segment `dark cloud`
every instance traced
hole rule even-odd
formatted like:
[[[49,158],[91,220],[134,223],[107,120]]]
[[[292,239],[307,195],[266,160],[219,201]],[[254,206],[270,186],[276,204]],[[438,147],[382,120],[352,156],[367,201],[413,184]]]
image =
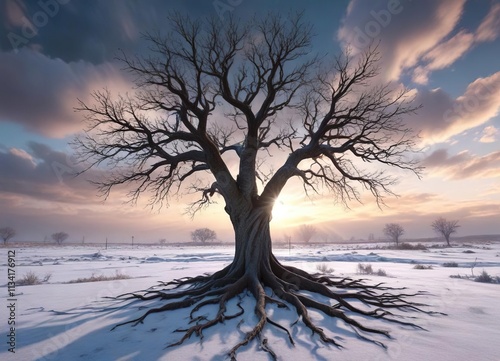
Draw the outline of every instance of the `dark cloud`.
[[[77,104],[77,99],[88,100],[92,91],[105,87],[116,90],[126,90],[130,88],[117,69],[112,64],[107,63],[96,66],[84,62],[66,63],[59,59],[53,59],[31,50],[25,49],[15,53],[0,53],[0,77],[2,81],[0,85],[0,121],[12,121],[23,125],[29,130],[51,137],[62,137],[82,129],[81,114],[75,113],[74,108]]]
[[[0,193],[27,196],[35,200],[47,201],[74,204],[91,204],[99,202],[95,187],[87,181],[87,176],[74,177],[81,167],[76,164],[69,154],[51,149],[49,146],[34,142],[29,142],[27,151],[15,148],[0,151],[0,162],[2,169],[0,176]],[[89,177],[99,177],[101,173],[97,170],[93,170]]]
[[[68,62],[83,60],[96,64],[112,60],[120,49],[133,52],[140,49],[142,45],[140,41],[141,33],[150,30],[165,28],[168,14],[175,9],[194,16],[205,13],[216,13],[212,2],[201,2],[193,0],[183,1],[170,1],[152,0],[148,1],[122,0],[44,0],[34,1],[12,0],[0,0],[0,7],[3,11],[2,22],[0,29],[0,48],[5,51],[27,47],[37,50],[51,57],[56,57]]]
[[[406,119],[407,123],[414,129],[420,132],[420,135],[427,141],[433,142],[442,140],[440,136],[450,125],[444,115],[454,106],[454,100],[443,89],[425,89],[425,88],[418,91],[415,97],[415,104],[422,106],[415,115],[409,115]]]
[[[118,48],[128,48],[138,39],[137,18],[141,13],[137,11],[138,3],[129,1],[113,1],[46,0],[36,1],[4,0],[3,33],[1,37],[1,47],[4,51],[17,50],[27,47],[41,52],[51,57],[56,57],[68,62],[83,60],[96,64],[108,61],[115,56]]]
[[[168,2],[156,0],[145,2],[132,1],[62,0],[43,0],[35,1],[13,0],[0,0],[0,80],[0,122],[7,121],[20,124],[29,130],[50,137],[63,137],[82,129],[81,119],[83,115],[73,112],[78,99],[88,101],[92,91],[107,87],[114,93],[130,91],[132,85],[123,78],[127,75],[121,71],[122,65],[114,60],[119,47],[129,54],[144,53],[147,44],[140,38],[140,33],[148,30],[167,28],[167,15],[175,9],[189,15],[218,14],[212,2],[198,2],[193,0]]]

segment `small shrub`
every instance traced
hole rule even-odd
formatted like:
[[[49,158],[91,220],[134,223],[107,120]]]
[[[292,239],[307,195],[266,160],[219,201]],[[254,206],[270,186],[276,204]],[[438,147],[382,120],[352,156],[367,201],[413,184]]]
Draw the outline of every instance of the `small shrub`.
[[[376,271],[378,272],[374,272],[373,268],[371,264],[366,264],[359,263],[357,267],[357,273],[360,274],[374,275],[381,276],[387,276],[387,275],[386,271],[380,268]]]
[[[474,279],[474,281],[478,282],[487,283],[493,283],[495,282],[494,278],[490,275],[484,270],[483,270],[481,274]]]
[[[422,270],[432,269],[434,268],[430,265],[427,265],[417,264],[412,268]]]
[[[48,282],[51,277],[51,274],[47,274],[42,278],[32,271],[28,271],[21,279],[17,280],[17,285],[22,286],[33,285],[37,285]]]
[[[407,243],[401,243],[401,244],[394,246],[389,247],[390,249],[403,250],[427,250],[427,247],[421,244],[414,245]]]
[[[357,267],[357,270],[359,274],[373,274],[373,269],[371,264],[366,264],[359,263]]]
[[[320,264],[316,266],[317,270],[322,273],[326,274],[330,274],[334,272],[334,269],[330,268],[329,268],[327,264]]]
[[[443,263],[443,267],[458,267],[458,264],[456,262],[452,261],[453,262],[447,262]]]
[[[471,250],[464,250],[463,253],[470,254],[474,254],[475,252]]]
[[[497,276],[495,277],[492,276],[485,271],[483,269],[483,271],[480,275],[475,277],[472,275],[464,275],[466,276],[458,275],[450,275],[450,278],[463,279],[472,280],[476,282],[487,283],[493,283],[500,284],[500,277]]]
[[[123,274],[118,271],[117,270],[114,276],[95,275],[94,273],[90,276],[92,277],[82,278],[77,278],[79,279],[69,281],[70,284],[75,283],[97,282],[102,281],[118,280],[125,279],[130,279],[131,277],[127,275]]]

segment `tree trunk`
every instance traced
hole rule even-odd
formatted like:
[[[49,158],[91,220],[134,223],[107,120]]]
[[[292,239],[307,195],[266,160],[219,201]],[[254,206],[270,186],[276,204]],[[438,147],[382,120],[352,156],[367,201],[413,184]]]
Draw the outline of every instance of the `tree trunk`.
[[[235,256],[232,265],[231,272],[237,272],[239,276],[244,275],[260,279],[261,271],[263,268],[269,270],[272,251],[272,247],[270,231],[270,225],[271,217],[270,212],[261,207],[248,210],[239,215],[233,222],[233,226],[235,234]]]

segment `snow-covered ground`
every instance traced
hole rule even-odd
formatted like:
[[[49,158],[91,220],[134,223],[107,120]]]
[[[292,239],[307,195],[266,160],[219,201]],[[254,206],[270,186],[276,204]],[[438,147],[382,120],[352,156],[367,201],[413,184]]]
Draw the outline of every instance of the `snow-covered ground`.
[[[0,360],[91,360],[100,361],[121,360],[213,361],[226,359],[227,351],[244,336],[256,320],[253,311],[254,301],[250,296],[244,297],[243,304],[246,311],[242,318],[244,322],[238,327],[238,318],[204,331],[203,343],[194,336],[182,345],[172,348],[164,348],[182,336],[173,330],[186,326],[189,310],[152,314],[138,326],[125,325],[109,331],[115,324],[140,316],[149,304],[140,301],[127,307],[103,297],[145,289],[161,281],[215,271],[232,262],[232,247],[116,247],[105,250],[97,246],[82,246],[68,247],[44,246],[46,247],[0,248],[0,327],[1,331]],[[500,244],[476,244],[449,248],[433,248],[426,251],[411,251],[368,249],[357,246],[327,246],[275,251],[281,262],[315,273],[319,264],[335,269],[335,274],[356,277],[358,262],[370,263],[375,271],[381,268],[387,272],[387,276],[361,276],[374,283],[382,282],[395,287],[407,286],[411,291],[427,291],[433,294],[415,299],[432,305],[431,310],[448,313],[444,316],[408,313],[412,320],[428,330],[417,330],[383,321],[368,321],[371,325],[390,330],[393,339],[376,338],[388,346],[388,350],[359,338],[340,322],[311,311],[314,321],[345,347],[341,350],[324,344],[299,322],[292,326],[297,317],[295,311],[270,308],[273,320],[289,327],[297,344],[291,346],[284,332],[274,327],[267,327],[264,335],[282,360],[406,360],[500,361],[500,284],[488,284],[453,278],[449,275],[470,275],[472,264],[475,276],[484,270],[493,276],[500,276]],[[31,270],[40,276],[51,275],[48,282],[38,285],[15,287],[15,298],[8,294],[8,250],[15,250],[15,272],[17,280]],[[238,360],[270,360],[269,355],[255,342],[239,350]],[[112,276],[117,272],[128,275],[130,279],[84,283],[67,283],[78,278],[100,275]],[[15,353],[9,352],[9,320],[15,318]],[[432,265],[432,269],[414,269],[414,263]],[[442,267],[444,262],[458,262],[458,268]],[[236,299],[228,304],[228,310],[236,309]],[[208,313],[213,310],[209,307],[199,312]]]

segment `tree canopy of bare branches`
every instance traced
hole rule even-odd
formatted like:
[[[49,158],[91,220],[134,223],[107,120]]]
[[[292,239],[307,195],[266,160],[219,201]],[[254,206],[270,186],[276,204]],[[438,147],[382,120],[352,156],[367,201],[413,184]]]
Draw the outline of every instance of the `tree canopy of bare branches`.
[[[69,237],[69,234],[65,232],[57,232],[51,235],[51,236],[54,241],[58,244],[60,245],[61,244]]]
[[[12,238],[16,235],[16,231],[11,227],[4,227],[0,228],[0,238],[2,238],[4,243],[4,245]]]
[[[383,230],[383,233],[398,245],[400,237],[405,233],[404,229],[400,224],[394,223],[390,223],[386,224]]]
[[[460,227],[459,222],[458,220],[448,220],[442,217],[440,217],[434,221],[431,225],[432,229],[438,234],[443,236],[444,237],[446,241],[448,246],[450,246],[450,240],[451,234],[456,233],[458,228]]]
[[[382,298],[375,293],[380,287],[363,285],[360,281],[315,276],[296,268],[282,265],[273,255],[269,223],[274,202],[289,180],[294,177],[301,181],[307,193],[329,190],[333,200],[345,204],[361,199],[362,191],[370,191],[376,202],[382,204],[396,180],[386,170],[391,167],[419,174],[420,169],[411,154],[415,149],[415,134],[404,124],[404,116],[417,110],[406,89],[396,89],[390,84],[377,84],[379,54],[375,46],[362,54],[353,54],[348,50],[335,58],[317,57],[311,51],[312,28],[300,15],[285,17],[272,14],[244,23],[232,18],[223,22],[216,19],[192,19],[178,14],[168,18],[172,28],[166,35],[155,33],[146,36],[153,53],[133,58],[123,53],[124,66],[136,79],[137,90],[127,95],[114,95],[105,90],[95,92],[93,104],[79,104],[88,125],[86,134],[74,141],[80,156],[91,167],[105,166],[110,170],[109,177],[97,181],[99,188],[106,197],[114,187],[128,186],[131,190],[130,198],[133,202],[142,194],[149,196],[152,205],[167,203],[170,196],[197,191],[200,197],[190,207],[192,213],[212,203],[215,196],[220,196],[233,225],[235,236],[235,256],[231,264],[210,276],[203,276],[172,282],[167,285],[193,285],[189,290],[146,292],[147,297],[136,293],[125,297],[146,299],[177,300],[151,310],[135,322],[140,322],[151,313],[194,305],[194,311],[212,303],[219,303],[219,312],[215,318],[195,321],[177,344],[227,319],[225,303],[246,289],[257,299],[256,315],[259,323],[228,353],[233,360],[241,347],[259,338],[264,327],[270,325],[289,331],[268,317],[266,306],[272,303],[285,307],[293,306],[306,326],[325,343],[339,344],[311,321],[306,308],[317,309],[355,328],[376,334],[386,335],[385,331],[363,326],[343,311],[399,321],[382,310],[400,308],[419,309],[402,295],[388,295],[386,287]],[[334,299],[336,306],[320,302],[301,293],[300,289]],[[277,151],[287,155],[278,166],[266,160]],[[350,296],[374,308],[370,312],[348,302]],[[355,293],[335,292],[336,287],[353,289]],[[268,344],[262,347],[275,359],[275,353]],[[274,299],[266,293],[265,286],[272,290]],[[237,167],[227,161],[237,158]]]
[[[206,243],[208,241],[212,241],[216,239],[217,237],[216,232],[208,228],[199,228],[192,232],[191,233],[191,239],[196,242]]]
[[[315,234],[316,234],[317,230],[314,226],[306,224],[299,226],[297,230],[297,236],[298,238],[301,242],[308,243]]]

